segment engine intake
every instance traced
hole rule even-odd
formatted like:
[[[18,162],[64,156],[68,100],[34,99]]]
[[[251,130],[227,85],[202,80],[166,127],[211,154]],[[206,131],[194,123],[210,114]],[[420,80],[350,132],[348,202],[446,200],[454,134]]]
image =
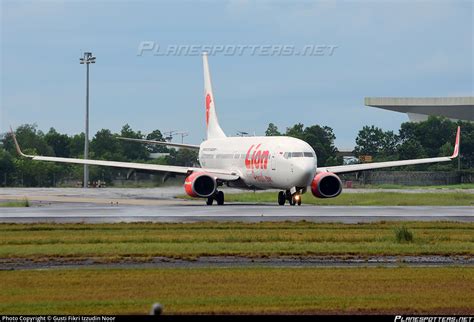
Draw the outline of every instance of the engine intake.
[[[318,198],[333,198],[338,196],[342,191],[342,183],[340,179],[336,174],[328,172],[323,172],[316,175],[313,180],[311,184],[311,190],[313,195]]]
[[[215,178],[204,172],[194,172],[187,177],[184,184],[185,191],[189,196],[194,197],[199,197],[206,198],[212,196],[216,192],[217,188],[217,183]]]

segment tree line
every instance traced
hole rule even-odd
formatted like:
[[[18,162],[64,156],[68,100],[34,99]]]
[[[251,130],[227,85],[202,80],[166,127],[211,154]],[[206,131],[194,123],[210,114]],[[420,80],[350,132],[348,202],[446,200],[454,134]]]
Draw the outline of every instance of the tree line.
[[[373,161],[386,161],[434,157],[451,155],[453,151],[457,126],[461,126],[461,169],[471,169],[474,164],[474,123],[460,121],[456,122],[440,117],[431,116],[425,121],[416,123],[410,122],[402,123],[398,133],[384,130],[374,126],[364,126],[358,133],[353,152],[356,157],[371,156]],[[280,132],[274,123],[270,123],[266,131],[267,136],[287,135],[304,140],[312,146],[318,157],[318,165],[333,165],[342,164],[342,158],[337,156],[339,151],[334,145],[335,136],[332,128],[325,126],[314,125],[307,127],[300,123],[286,129],[284,133]],[[457,160],[449,163],[430,164],[404,167],[403,170],[444,170],[448,171],[457,169]]]
[[[356,156],[371,155],[374,161],[385,161],[450,155],[453,149],[456,127],[461,124],[462,131],[461,138],[462,169],[470,169],[474,163],[474,124],[467,122],[453,122],[444,118],[430,117],[427,121],[418,123],[403,123],[398,133],[381,129],[374,126],[365,126],[359,131],[354,152]],[[143,144],[117,139],[117,136],[132,138],[165,141],[161,131],[157,129],[147,134],[132,129],[129,125],[125,124],[119,133],[113,133],[106,128],[97,132],[90,142],[89,158],[93,159],[189,166],[197,165],[197,152],[186,149],[170,149],[164,146]],[[82,181],[83,166],[77,165],[34,161],[18,156],[11,135],[7,133],[0,142],[0,186],[55,186],[64,181]],[[71,158],[83,158],[84,148],[84,133],[71,135],[59,133],[53,128],[44,134],[35,124],[24,124],[16,129],[16,135],[24,153]],[[280,132],[274,123],[270,123],[265,133],[268,136],[286,135],[304,140],[316,151],[319,165],[337,165],[343,162],[334,142],[336,137],[332,128],[318,125],[305,126],[299,123],[287,128],[285,132]],[[90,166],[90,181],[102,180],[110,183],[115,177],[129,175],[128,169]],[[408,170],[455,170],[457,162],[445,164],[421,165],[404,168]],[[164,153],[168,154],[154,159],[149,158],[151,153]]]
[[[444,156],[450,156],[453,152],[457,127],[461,126],[461,145],[460,149],[461,157],[461,169],[471,169],[474,164],[474,123],[461,121],[455,122],[445,118],[431,116],[425,121],[417,123],[407,122],[402,124],[397,134],[392,131],[385,131],[377,127],[371,126],[364,126],[356,138],[356,145],[354,152],[356,156],[367,155],[373,156],[374,161],[385,161],[422,158]],[[413,166],[408,169],[450,170],[457,169],[457,159],[451,163],[442,163],[426,165]]]
[[[118,134],[106,129],[99,130],[90,142],[89,159],[110,160],[128,162],[137,162],[172,165],[191,166],[197,164],[197,152],[185,149],[178,150],[156,145],[146,145],[129,141],[119,140],[116,136],[161,141],[165,140],[160,130],[155,130],[146,135],[139,131],[135,131],[126,123]],[[7,186],[55,186],[59,183],[66,181],[73,182],[82,182],[83,166],[79,165],[49,162],[40,162],[20,157],[17,153],[11,134],[7,132],[2,140],[0,150],[0,185]],[[84,133],[71,136],[59,133],[52,127],[47,133],[38,130],[36,124],[24,124],[17,128],[15,132],[22,149],[25,154],[53,156],[71,158],[84,158]],[[130,174],[128,170],[105,167],[90,166],[90,182],[99,180],[110,183],[114,178],[126,176]],[[154,159],[150,159],[150,153],[161,153],[166,154]]]

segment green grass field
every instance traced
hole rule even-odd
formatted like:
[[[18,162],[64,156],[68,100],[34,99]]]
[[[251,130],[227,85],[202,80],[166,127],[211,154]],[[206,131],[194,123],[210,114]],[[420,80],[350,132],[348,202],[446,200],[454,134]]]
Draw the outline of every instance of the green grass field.
[[[16,258],[43,260],[50,258],[77,259],[92,258],[99,262],[110,262],[131,259],[145,261],[157,256],[192,259],[201,256],[224,255],[253,257],[327,255],[349,256],[392,255],[465,255],[472,256],[474,252],[474,223],[430,222],[415,222],[409,223],[388,222],[361,224],[312,223],[304,222],[254,223],[223,223],[165,224],[152,223],[122,224],[0,224],[0,261]],[[413,236],[413,242],[397,242],[396,229],[406,227]]]
[[[357,185],[353,188],[370,189],[429,189],[442,190],[465,189],[474,189],[474,183],[465,183],[461,184],[440,185],[424,186],[409,186],[397,184],[390,184],[368,185]]]
[[[453,192],[443,193],[409,193],[379,192],[357,193],[343,193],[339,196],[335,198],[323,199],[316,198],[309,192],[302,196],[302,203],[305,204],[319,205],[323,206],[327,205],[346,206],[424,206],[428,205],[433,206],[474,206],[474,194],[468,193]],[[277,193],[273,192],[244,192],[246,193],[225,194],[225,202],[271,203],[277,204]],[[183,195],[178,197],[188,199],[189,197]]]
[[[19,271],[0,271],[1,288],[0,297],[0,313],[5,314],[147,314],[153,302],[160,302],[164,307],[164,314],[189,313],[342,313],[433,314],[474,314],[474,299],[472,292],[474,285],[474,268],[450,267],[446,268],[270,268],[255,268],[152,269],[66,269]]]
[[[0,202],[0,207],[29,207],[30,205],[29,200],[25,198],[24,200],[18,201],[14,201]]]
[[[189,313],[312,313],[473,314],[474,297],[470,296],[474,287],[474,267],[407,267],[401,262],[399,267],[315,268],[262,267],[257,266],[238,268],[120,268],[40,269],[0,271],[0,314],[147,314],[154,302],[164,304],[166,314]],[[365,224],[318,224],[304,222],[250,223],[151,224],[0,224],[0,263],[18,260],[47,261],[51,259],[64,261],[86,259],[101,263],[128,261],[145,262],[155,256],[191,259],[201,256],[218,255],[235,255],[253,257],[291,255],[304,257],[310,255],[347,256],[436,254],[445,256],[462,255],[470,257],[474,256],[474,223],[428,222],[385,222]],[[413,235],[413,242],[397,242],[397,233],[402,226]]]

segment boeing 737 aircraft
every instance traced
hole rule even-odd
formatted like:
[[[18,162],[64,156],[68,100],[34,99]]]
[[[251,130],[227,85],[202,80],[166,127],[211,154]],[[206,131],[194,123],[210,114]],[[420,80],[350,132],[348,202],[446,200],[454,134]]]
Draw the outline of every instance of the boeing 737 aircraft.
[[[207,54],[203,53],[205,96],[205,118],[207,130],[207,140],[198,145],[181,144],[137,139],[121,138],[128,140],[198,150],[200,167],[186,167],[97,160],[26,155],[21,151],[13,131],[12,134],[18,153],[25,157],[40,161],[46,161],[103,166],[185,175],[184,190],[189,196],[207,199],[207,204],[211,206],[214,200],[220,205],[224,205],[224,194],[219,188],[225,186],[247,189],[278,189],[278,204],[283,205],[288,201],[290,205],[301,204],[301,195],[310,187],[312,194],[319,198],[336,198],[342,191],[342,183],[337,174],[391,167],[450,161],[459,155],[460,128],[458,126],[453,156],[419,159],[323,167],[318,167],[316,154],[310,145],[303,141],[295,138],[282,136],[274,137],[227,137],[219,125],[212,88]]]

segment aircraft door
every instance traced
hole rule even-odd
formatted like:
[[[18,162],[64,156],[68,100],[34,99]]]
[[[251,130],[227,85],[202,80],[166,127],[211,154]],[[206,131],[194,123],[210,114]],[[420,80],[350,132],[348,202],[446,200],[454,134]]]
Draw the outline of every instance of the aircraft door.
[[[238,168],[240,159],[240,155],[237,150],[236,152],[234,149],[233,154],[232,166],[235,168]]]
[[[278,154],[280,153],[281,154],[279,145],[277,146],[275,150],[271,153],[270,158],[270,163],[271,169],[272,171],[276,171],[277,163]]]

